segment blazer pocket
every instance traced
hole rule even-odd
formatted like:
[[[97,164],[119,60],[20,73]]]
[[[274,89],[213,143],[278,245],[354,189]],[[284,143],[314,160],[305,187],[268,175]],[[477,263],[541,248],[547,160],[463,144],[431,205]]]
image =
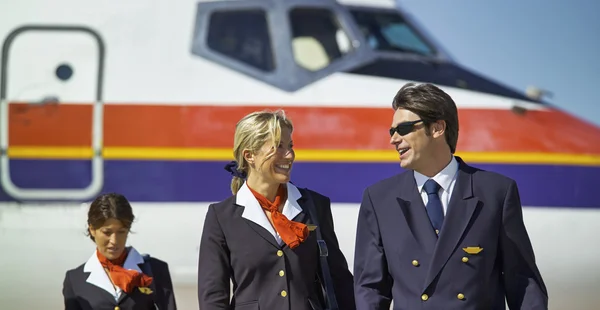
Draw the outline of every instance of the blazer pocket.
[[[244,302],[236,303],[233,309],[236,310],[259,310],[259,305],[258,301],[247,301],[249,302]]]

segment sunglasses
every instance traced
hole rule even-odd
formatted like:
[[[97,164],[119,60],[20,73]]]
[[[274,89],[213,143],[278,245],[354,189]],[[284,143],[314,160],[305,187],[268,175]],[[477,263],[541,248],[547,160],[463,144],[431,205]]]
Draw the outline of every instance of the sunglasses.
[[[404,122],[399,124],[395,127],[390,128],[389,132],[391,137],[395,134],[393,133],[398,133],[401,137],[413,131],[414,127],[414,125],[420,122],[422,122],[422,120],[416,120],[414,121]]]

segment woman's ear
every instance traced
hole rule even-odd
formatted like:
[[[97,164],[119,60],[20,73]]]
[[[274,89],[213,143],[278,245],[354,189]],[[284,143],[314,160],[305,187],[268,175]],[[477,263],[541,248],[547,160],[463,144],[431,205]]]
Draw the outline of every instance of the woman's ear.
[[[251,166],[254,164],[254,154],[249,150],[244,150],[243,153],[243,157],[246,162]]]
[[[91,236],[95,238],[96,237],[95,234],[97,232],[93,229],[91,225],[88,225],[88,230]]]

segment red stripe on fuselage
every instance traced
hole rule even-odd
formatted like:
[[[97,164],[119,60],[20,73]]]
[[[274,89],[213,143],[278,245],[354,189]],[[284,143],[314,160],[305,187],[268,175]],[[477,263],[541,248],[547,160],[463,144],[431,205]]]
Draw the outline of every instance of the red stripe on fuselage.
[[[131,105],[110,104],[104,106],[104,145],[112,147],[165,147],[228,148],[232,146],[235,123],[242,117],[251,111],[276,108],[260,106]],[[600,138],[600,128],[557,110],[541,111],[529,111],[522,115],[516,114],[509,110],[492,109],[459,109],[459,150],[469,152],[539,152],[583,154],[600,154],[600,143],[593,143]],[[394,111],[388,108],[284,107],[295,126],[294,140],[297,147],[305,149],[350,149],[377,150],[390,148],[388,131]],[[9,108],[9,146],[91,146],[92,104],[79,105],[67,104],[36,106],[13,102]]]

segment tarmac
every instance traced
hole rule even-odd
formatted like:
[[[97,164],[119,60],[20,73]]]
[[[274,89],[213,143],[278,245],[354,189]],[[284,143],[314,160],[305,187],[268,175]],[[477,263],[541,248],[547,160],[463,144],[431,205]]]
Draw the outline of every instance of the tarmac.
[[[12,290],[0,292],[0,309],[5,310],[37,310],[64,309],[63,299],[60,291],[61,287],[54,286],[45,290],[39,290],[39,285],[34,285],[31,286],[37,288],[32,291],[22,291]],[[573,287],[566,286],[562,288],[565,295],[558,291],[550,297],[550,310],[595,310],[599,309],[600,299],[598,292],[593,289],[594,285],[589,285],[589,290],[585,291],[578,290],[576,293]],[[176,302],[179,310],[201,310],[198,306],[196,285],[185,284],[175,285]],[[3,282],[9,279],[2,277]],[[574,293],[578,296],[569,295]],[[585,286],[577,285],[580,288]]]
[[[62,287],[53,287],[52,290],[41,291],[37,291],[33,293],[29,291],[12,291],[9,295],[4,293],[0,293],[0,310],[41,310],[64,309],[64,302],[60,291]],[[176,293],[176,302],[179,310],[198,310],[197,291],[195,285],[178,285],[174,288]],[[3,278],[2,282],[8,280]]]
[[[81,223],[85,210],[43,208],[39,210],[0,206],[0,310],[37,310],[64,309],[62,285],[66,270],[76,267],[85,262],[93,250],[94,245],[83,234]],[[532,232],[531,237],[536,247],[536,257],[549,292],[549,310],[600,310],[600,266],[598,262],[600,250],[597,243],[589,243],[598,229],[580,224],[580,220],[583,216],[600,223],[600,213],[590,211],[554,210],[527,209],[524,216]],[[197,244],[198,235],[192,232],[168,229],[155,230],[164,216],[159,213],[155,223],[142,212],[152,207],[140,208],[140,222],[136,227],[137,233],[131,236],[133,243],[153,253],[163,250],[158,256],[169,262],[173,279],[178,310],[203,310],[198,307],[194,262],[198,249],[183,246],[189,244]],[[353,235],[340,234],[340,243],[352,242]],[[171,206],[168,211],[179,215],[177,207]],[[346,212],[335,219],[341,222],[345,221]],[[174,225],[181,225],[182,221],[165,221]],[[556,229],[556,227],[569,227],[569,231]],[[347,255],[352,267],[351,255]]]

